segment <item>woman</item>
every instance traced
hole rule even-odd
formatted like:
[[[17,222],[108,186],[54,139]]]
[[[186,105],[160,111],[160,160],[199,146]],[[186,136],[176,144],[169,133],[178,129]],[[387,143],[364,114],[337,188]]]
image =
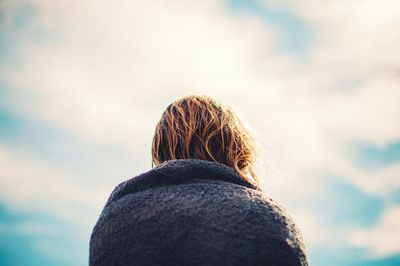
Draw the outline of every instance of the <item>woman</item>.
[[[152,162],[153,168],[118,185],[111,194],[93,230],[90,241],[89,265],[308,265],[305,249],[300,232],[283,207],[266,195],[259,186],[259,180],[254,170],[256,155],[255,141],[230,107],[207,96],[191,95],[177,100],[168,106],[156,127],[152,148]]]

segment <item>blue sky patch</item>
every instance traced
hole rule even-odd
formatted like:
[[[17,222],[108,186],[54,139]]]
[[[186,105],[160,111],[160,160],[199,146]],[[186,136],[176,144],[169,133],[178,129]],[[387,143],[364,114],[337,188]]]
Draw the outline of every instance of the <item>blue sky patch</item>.
[[[71,227],[64,222],[44,214],[29,212],[19,212],[10,209],[4,204],[0,202],[0,265],[7,265],[11,266],[15,265],[50,266],[84,265],[87,264],[88,245],[86,239],[82,239]],[[65,255],[58,256],[54,253]],[[33,228],[39,226],[39,230]]]
[[[353,248],[345,247],[338,247],[336,248],[322,249],[318,249],[314,250],[310,255],[310,265],[336,266],[340,265],[351,266],[396,266],[400,265],[400,256],[398,255],[382,257],[383,258],[369,258],[362,249]]]
[[[12,14],[11,19],[6,25],[5,20],[5,15],[6,9],[0,9],[0,56],[1,62],[9,58],[11,50],[16,44],[22,32],[26,27],[32,20],[36,14],[36,12],[32,4],[25,3],[16,8],[14,14]],[[8,28],[5,28],[7,24]],[[10,12],[9,10],[6,11]]]
[[[86,182],[99,182],[103,180],[108,180],[119,177],[123,179],[127,178],[136,174],[133,170],[134,155],[126,151],[121,151],[121,148],[105,143],[91,143],[91,142],[73,135],[60,128],[55,127],[42,120],[33,117],[16,114],[2,107],[0,101],[0,144],[25,151],[33,155],[37,158],[56,168],[65,170],[78,178],[82,176],[87,176]],[[97,177],[92,179],[88,177]]]
[[[377,169],[396,163],[400,162],[400,141],[396,141],[387,144],[383,147],[379,147],[369,143],[359,142],[355,143],[350,149],[349,153],[355,163],[360,167],[372,170]]]
[[[281,38],[278,49],[281,52],[293,53],[298,52],[305,52],[310,45],[312,36],[312,30],[311,26],[307,24],[299,17],[290,10],[288,9],[280,8],[268,9],[267,6],[256,0],[225,0],[230,11],[235,14],[236,13],[247,12],[252,15],[257,16],[263,19],[268,23],[278,28],[281,34]]]
[[[325,190],[318,199],[313,204],[314,209],[317,210],[322,219],[327,225],[351,228],[352,227],[365,227],[374,225],[384,210],[384,204],[383,200],[376,196],[368,195],[343,178],[331,176],[325,176]]]

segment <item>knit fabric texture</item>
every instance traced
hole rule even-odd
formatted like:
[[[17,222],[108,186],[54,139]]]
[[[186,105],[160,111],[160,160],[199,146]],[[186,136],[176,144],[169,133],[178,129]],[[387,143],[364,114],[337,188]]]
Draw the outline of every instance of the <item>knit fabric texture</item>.
[[[92,231],[90,239],[89,266],[110,265],[285,265],[308,265],[305,248],[300,231],[284,207],[270,197],[263,191],[242,179],[233,168],[220,163],[195,159],[180,159],[167,161],[150,170],[119,184],[110,195]]]

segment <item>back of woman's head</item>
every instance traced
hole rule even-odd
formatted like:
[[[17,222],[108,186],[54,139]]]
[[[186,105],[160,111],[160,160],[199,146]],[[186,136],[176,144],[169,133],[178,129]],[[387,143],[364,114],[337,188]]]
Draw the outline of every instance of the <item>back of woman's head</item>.
[[[165,161],[175,159],[198,159],[218,162],[229,166],[235,169],[238,174],[244,179],[257,186],[259,185],[259,181],[254,169],[256,154],[256,147],[254,138],[239,119],[231,107],[206,95],[191,95],[176,100],[167,107],[156,127],[152,145],[152,164],[157,165]]]

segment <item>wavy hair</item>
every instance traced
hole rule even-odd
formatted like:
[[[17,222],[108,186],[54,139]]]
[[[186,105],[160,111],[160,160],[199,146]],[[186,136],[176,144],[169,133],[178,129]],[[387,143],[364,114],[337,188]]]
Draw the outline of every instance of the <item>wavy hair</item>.
[[[240,177],[253,184],[259,187],[259,180],[254,170],[255,161],[257,152],[256,151],[255,139],[249,131],[240,120],[231,107],[217,100],[205,95],[191,95],[177,99],[167,107],[157,125],[155,131],[152,144],[152,166],[157,165],[165,161],[175,159],[185,159],[192,158],[218,162],[234,168]],[[249,173],[251,177],[247,177]]]

